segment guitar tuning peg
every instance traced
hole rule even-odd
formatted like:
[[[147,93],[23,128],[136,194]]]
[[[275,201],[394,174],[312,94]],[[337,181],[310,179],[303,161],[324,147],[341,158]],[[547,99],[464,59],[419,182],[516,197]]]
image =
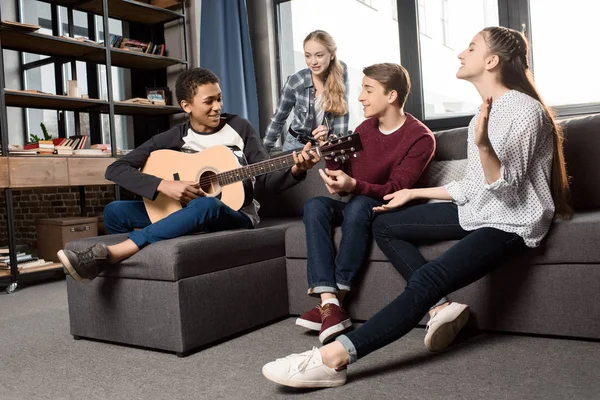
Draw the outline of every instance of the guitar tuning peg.
[[[353,134],[353,131],[352,130],[348,130],[347,133],[348,137],[349,136]]]
[[[351,152],[355,152],[357,150],[353,147],[351,147],[350,150]]]
[[[339,160],[338,157],[335,157],[334,160],[336,162],[340,161]]]
[[[353,156],[355,158],[359,157],[358,156],[358,153],[354,153]]]

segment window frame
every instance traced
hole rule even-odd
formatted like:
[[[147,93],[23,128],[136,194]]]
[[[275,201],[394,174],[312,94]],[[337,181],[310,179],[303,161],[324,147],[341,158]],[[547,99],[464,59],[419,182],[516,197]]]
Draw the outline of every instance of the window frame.
[[[420,35],[418,28],[419,17],[418,13],[419,7],[418,0],[396,0],[398,10],[403,10],[397,14],[399,31],[400,55],[403,65],[410,74],[412,86],[410,94],[407,99],[404,109],[423,122],[432,130],[441,130],[467,126],[474,114],[436,118],[425,118],[422,69],[421,62]],[[497,0],[498,8],[499,25],[525,32],[530,42],[531,49],[536,45],[530,36],[531,18],[529,0]],[[600,102],[594,103],[561,105],[552,107],[558,117],[564,117],[600,113]],[[276,57],[277,75],[280,79],[281,70],[279,40],[281,29],[279,18],[279,5],[294,0],[273,0],[275,19]],[[277,83],[278,91],[281,91],[281,78]],[[533,59],[530,66],[534,70]]]

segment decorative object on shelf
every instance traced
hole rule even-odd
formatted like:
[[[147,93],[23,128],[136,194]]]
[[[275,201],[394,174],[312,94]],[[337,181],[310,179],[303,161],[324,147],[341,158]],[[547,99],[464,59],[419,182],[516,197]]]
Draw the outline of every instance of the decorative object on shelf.
[[[51,140],[53,138],[52,137],[48,132],[44,124],[45,123],[40,123],[40,126],[43,134],[43,138],[41,138],[35,134],[30,134],[30,142],[33,143],[38,143],[41,141],[47,140]]]
[[[146,96],[148,100],[149,100],[154,104],[161,105],[159,104],[165,105],[170,104],[170,91],[168,87],[146,87]]]
[[[77,80],[68,80],[68,90],[67,95],[70,97],[79,97],[79,92],[77,84]]]

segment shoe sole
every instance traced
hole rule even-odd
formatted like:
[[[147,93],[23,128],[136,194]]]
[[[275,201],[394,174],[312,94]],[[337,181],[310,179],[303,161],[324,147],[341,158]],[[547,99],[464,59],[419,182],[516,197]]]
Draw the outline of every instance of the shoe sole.
[[[297,325],[313,331],[320,331],[321,329],[322,324],[299,318],[298,317],[295,323]]]
[[[446,323],[439,325],[435,332],[431,335],[425,338],[425,344],[429,351],[439,351],[448,347],[454,340],[456,336],[468,321],[470,315],[470,311],[467,305],[457,316],[456,318]]]
[[[352,321],[349,319],[343,321],[338,324],[331,326],[319,334],[319,339],[322,344],[325,344],[330,341],[336,336],[342,333],[352,326]]]
[[[83,279],[77,272],[69,261],[63,250],[60,250],[57,254],[58,257],[61,262],[71,277],[77,281],[86,283],[90,281],[89,279]]]
[[[323,382],[323,381],[318,382],[310,381],[303,381],[293,380],[288,378],[284,378],[276,375],[271,374],[264,366],[262,369],[263,376],[269,380],[284,386],[299,388],[327,388],[343,386],[346,382],[346,380],[332,381]]]

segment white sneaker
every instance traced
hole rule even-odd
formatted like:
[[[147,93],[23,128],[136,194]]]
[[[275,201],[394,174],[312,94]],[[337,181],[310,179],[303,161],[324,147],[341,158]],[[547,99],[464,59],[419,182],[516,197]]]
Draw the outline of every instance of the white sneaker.
[[[433,315],[427,324],[427,333],[424,340],[426,347],[431,351],[439,351],[449,346],[454,340],[457,334],[468,321],[470,313],[468,305],[453,302],[437,313]]]
[[[293,354],[281,359],[265,364],[262,369],[262,373],[268,379],[282,385],[299,388],[318,388],[335,387],[345,385],[347,373],[347,368],[338,371],[323,364],[322,358],[318,348],[314,347],[312,350],[299,354]]]

